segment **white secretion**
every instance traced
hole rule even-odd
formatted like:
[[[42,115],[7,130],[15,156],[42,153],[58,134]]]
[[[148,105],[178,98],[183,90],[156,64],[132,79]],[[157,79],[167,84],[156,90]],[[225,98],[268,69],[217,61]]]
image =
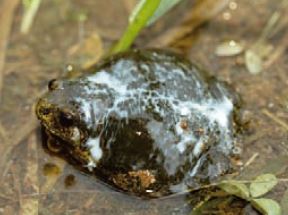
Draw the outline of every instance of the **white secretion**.
[[[156,63],[154,74],[155,72],[156,81],[167,84],[167,90],[152,90],[147,87],[153,82],[147,82],[139,83],[141,78],[144,80],[143,73],[137,77],[137,71],[138,67],[131,61],[122,60],[117,63],[108,70],[102,70],[93,75],[88,76],[83,80],[92,86],[96,84],[106,86],[109,90],[113,91],[114,100],[112,105],[104,108],[103,104],[96,99],[86,100],[79,97],[78,100],[85,117],[86,123],[92,127],[101,122],[112,113],[117,115],[120,118],[125,118],[131,115],[145,112],[147,107],[152,106],[155,113],[164,118],[169,118],[171,121],[165,122],[150,121],[147,125],[147,130],[153,139],[157,140],[154,147],[158,148],[163,154],[165,158],[164,165],[168,174],[174,174],[179,166],[184,164],[183,152],[184,154],[187,148],[192,146],[193,149],[189,156],[191,162],[200,157],[206,141],[208,129],[201,128],[201,122],[203,127],[209,127],[210,132],[219,129],[221,130],[219,147],[223,149],[225,154],[229,154],[233,145],[231,132],[230,117],[233,110],[233,103],[224,93],[217,99],[209,94],[206,98],[202,98],[206,89],[202,87],[203,80],[197,75],[187,74],[180,69],[174,67],[169,73],[166,67]],[[100,136],[93,138],[89,138],[86,143],[90,150],[91,156],[95,164],[102,158],[103,152],[100,146]],[[182,121],[192,122],[196,119],[200,122],[199,129],[203,129],[203,133],[200,137],[196,135],[196,131],[181,126]],[[86,88],[86,94],[90,94],[105,93],[105,89],[96,89]],[[196,164],[190,173],[191,176],[195,175],[201,162],[196,162]],[[163,133],[161,133],[161,127],[164,123],[168,129]],[[163,104],[170,107],[169,112],[164,108],[162,108]],[[141,65],[142,69],[150,69],[145,65]],[[97,120],[93,122],[92,117],[96,116]],[[192,97],[196,92],[197,98]],[[137,87],[130,86],[137,83]],[[195,85],[189,85],[189,81]],[[189,90],[193,92],[190,96]],[[87,164],[91,167],[93,164]],[[126,68],[125,72],[122,68]]]
[[[89,162],[88,164],[88,168],[91,172],[91,168],[94,169],[92,168],[96,167],[97,163],[101,158],[103,154],[103,152],[100,146],[100,138],[98,137],[96,138],[89,138],[86,143],[86,146],[89,147],[90,153],[90,154],[92,158]],[[89,168],[90,166],[90,170]]]

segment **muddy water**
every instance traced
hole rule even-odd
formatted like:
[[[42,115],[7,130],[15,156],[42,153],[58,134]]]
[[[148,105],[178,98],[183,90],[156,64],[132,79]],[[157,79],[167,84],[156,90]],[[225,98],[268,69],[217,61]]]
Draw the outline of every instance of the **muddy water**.
[[[0,151],[5,165],[1,165],[2,179],[0,187],[0,214],[15,214],[19,212],[26,214],[161,214],[190,214],[191,208],[189,202],[190,196],[186,195],[157,200],[145,201],[115,192],[95,179],[81,173],[64,161],[45,152],[41,145],[40,132],[33,108],[36,98],[44,92],[48,81],[53,78],[63,75],[67,64],[72,63],[77,67],[91,59],[91,49],[83,47],[87,38],[92,38],[93,50],[100,54],[118,38],[125,26],[130,6],[129,1],[102,0],[72,1],[50,0],[43,1],[29,34],[24,36],[19,33],[22,11],[20,6],[15,15],[5,64],[5,76],[0,109],[1,137]],[[282,178],[287,177],[288,150],[287,141],[287,130],[276,118],[287,124],[288,116],[287,102],[288,72],[287,55],[282,52],[257,76],[253,76],[247,72],[242,55],[228,58],[217,57],[214,53],[215,47],[225,39],[243,40],[247,45],[253,44],[259,37],[262,29],[269,17],[278,5],[268,0],[253,1],[243,0],[233,4],[190,37],[177,41],[173,46],[182,52],[186,53],[190,59],[204,65],[212,74],[233,84],[242,97],[245,105],[244,112],[249,128],[242,140],[244,165],[253,155],[255,159],[243,170],[242,178],[248,179],[263,172],[272,172]],[[166,24],[160,23],[147,31],[137,40],[137,45],[141,46],[154,38],[169,23],[174,24],[177,17],[187,9],[185,5],[180,7],[166,19]],[[283,30],[273,36],[269,42],[277,48],[287,46],[287,33]],[[288,184],[283,182],[269,195],[279,201]]]

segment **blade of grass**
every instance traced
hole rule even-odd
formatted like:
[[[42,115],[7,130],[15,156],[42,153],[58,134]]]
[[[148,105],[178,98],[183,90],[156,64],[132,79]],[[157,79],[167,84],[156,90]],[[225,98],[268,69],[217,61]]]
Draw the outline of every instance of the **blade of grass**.
[[[28,33],[31,27],[32,23],[40,5],[41,1],[42,0],[33,0],[28,3],[26,3],[25,9],[24,11],[25,11],[21,25],[21,30],[20,28],[21,33],[26,34]]]
[[[19,0],[3,0],[5,1],[0,1],[0,105],[1,103],[1,98],[3,83],[4,74],[4,70],[6,55],[6,49],[8,46],[10,33],[12,28],[14,13],[16,10],[19,3]]]
[[[117,43],[112,49],[109,54],[113,54],[127,50],[131,45],[141,30],[145,27],[147,23],[154,14],[159,5],[161,0],[142,0],[136,7],[134,11],[135,15],[132,16],[135,17],[131,20],[126,30],[121,38]]]

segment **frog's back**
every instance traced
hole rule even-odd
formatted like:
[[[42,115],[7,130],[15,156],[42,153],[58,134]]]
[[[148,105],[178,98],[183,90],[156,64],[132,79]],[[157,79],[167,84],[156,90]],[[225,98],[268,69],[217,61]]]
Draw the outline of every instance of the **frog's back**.
[[[156,168],[159,175],[165,175],[176,181],[187,180],[197,174],[208,154],[217,151],[227,155],[232,151],[232,126],[230,122],[233,106],[233,102],[228,98],[226,89],[219,81],[209,82],[205,73],[196,66],[177,55],[155,50],[141,51],[136,50],[119,55],[99,65],[95,74],[84,76],[85,81],[107,87],[114,96],[113,105],[106,109],[103,116],[105,124],[101,132],[97,136],[103,139],[104,146],[109,149],[110,154],[105,156],[100,162],[101,169],[107,169],[113,165],[115,169],[125,169],[129,171]],[[188,167],[187,172],[183,174],[183,169]],[[215,175],[220,174],[216,171],[215,169]],[[209,152],[203,152],[209,148]],[[131,151],[135,153],[131,156]]]
[[[98,83],[103,83],[121,93],[125,90],[133,91],[140,91],[142,90],[159,92],[162,95],[174,97],[181,100],[190,100],[199,101],[204,95],[207,90],[206,78],[206,74],[195,65],[186,60],[181,56],[166,51],[156,50],[135,50],[114,56],[91,70],[97,71],[98,73],[86,76],[88,80]]]

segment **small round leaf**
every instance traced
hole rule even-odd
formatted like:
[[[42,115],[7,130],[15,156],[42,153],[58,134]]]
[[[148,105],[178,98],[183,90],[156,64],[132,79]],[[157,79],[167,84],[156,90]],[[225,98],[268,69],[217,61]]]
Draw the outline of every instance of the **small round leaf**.
[[[253,199],[252,198],[251,203],[255,209],[256,209],[260,212],[265,215],[281,215],[281,208],[279,204],[275,201],[271,199],[268,199],[263,198],[259,199]]]
[[[249,191],[246,185],[237,181],[232,180],[228,181],[224,181],[222,182],[217,186],[226,192],[232,195],[234,195],[243,199],[249,199]]]
[[[252,197],[257,197],[261,196],[265,194],[271,190],[272,190],[274,186],[278,183],[276,176],[272,174],[264,174],[259,176],[251,183],[250,188],[250,192]]]

